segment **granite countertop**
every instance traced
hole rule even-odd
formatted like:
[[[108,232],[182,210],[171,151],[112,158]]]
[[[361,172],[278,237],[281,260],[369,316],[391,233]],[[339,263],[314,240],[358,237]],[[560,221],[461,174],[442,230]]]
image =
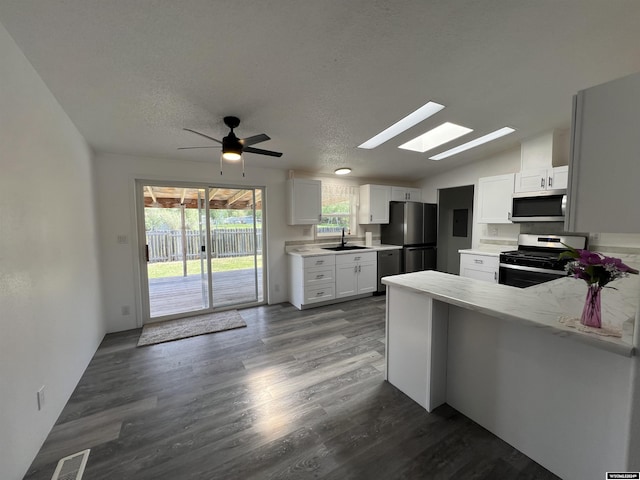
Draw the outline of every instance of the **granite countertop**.
[[[361,249],[339,251],[327,250],[323,249],[321,245],[304,245],[286,248],[286,252],[290,255],[305,257],[323,255],[338,254],[336,255],[362,252],[386,250],[397,250],[402,249],[402,246],[394,245],[374,244],[374,245]],[[351,242],[346,245],[352,245],[365,246],[360,244]],[[325,246],[336,246],[336,243],[326,244]]]
[[[498,284],[489,283],[435,271],[424,271],[382,278],[382,282],[387,285],[405,288],[419,293],[423,293],[437,300],[506,320],[537,328],[546,328],[552,334],[570,338],[623,356],[632,356],[634,352],[632,337],[635,314],[638,304],[639,280],[637,275],[618,280],[612,284],[617,290],[605,288],[602,293],[603,325],[622,331],[622,337],[609,337],[583,332],[559,323],[559,317],[579,318],[583,307],[586,294],[586,284],[582,281],[567,277],[548,282],[524,289]]]

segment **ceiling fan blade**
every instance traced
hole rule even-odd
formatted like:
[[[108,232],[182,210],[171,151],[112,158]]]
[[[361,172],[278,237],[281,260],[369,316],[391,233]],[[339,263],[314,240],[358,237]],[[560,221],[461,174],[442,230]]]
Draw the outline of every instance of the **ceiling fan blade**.
[[[189,149],[200,149],[217,148],[221,148],[218,146],[196,146],[192,147],[178,147],[178,150]]]
[[[240,138],[240,142],[243,146],[247,147],[258,143],[260,143],[271,139],[269,136],[265,134],[261,134],[257,135],[241,139]]]
[[[214,141],[220,144],[222,144],[222,141],[219,140],[207,135],[188,128],[183,128],[183,130],[188,131],[194,133],[203,137]]]
[[[281,157],[283,154],[280,152],[271,151],[262,149],[259,149],[251,147],[245,147],[247,148],[243,148],[243,152],[247,152],[252,153],[264,155],[276,157]]]

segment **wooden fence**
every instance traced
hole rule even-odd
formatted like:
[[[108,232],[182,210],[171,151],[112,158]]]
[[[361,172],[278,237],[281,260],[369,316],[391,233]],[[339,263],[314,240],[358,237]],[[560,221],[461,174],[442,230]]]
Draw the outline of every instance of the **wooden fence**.
[[[257,236],[257,253],[262,254],[262,230],[258,228],[256,237],[253,230],[249,228],[236,228],[232,229],[216,229],[211,232],[212,258],[235,257],[252,255],[254,251],[254,242]],[[146,231],[146,239],[149,251],[149,263],[161,262],[183,261],[183,232],[179,229],[169,231]],[[186,259],[188,260],[200,258],[201,247],[204,243],[204,237],[202,241],[198,230],[186,230]]]

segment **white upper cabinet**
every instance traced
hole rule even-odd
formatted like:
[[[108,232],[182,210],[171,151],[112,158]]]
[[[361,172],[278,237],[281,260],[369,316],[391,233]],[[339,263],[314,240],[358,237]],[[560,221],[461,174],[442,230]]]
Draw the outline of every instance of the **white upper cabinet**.
[[[358,224],[389,224],[389,203],[391,196],[391,186],[386,186],[366,184],[359,187],[359,199],[360,204],[358,218]]]
[[[509,174],[479,178],[478,183],[478,223],[489,223],[493,224],[504,223],[511,223],[510,218],[511,214],[512,198],[514,191],[514,174]]]
[[[288,195],[287,204],[287,223],[290,225],[302,225],[317,224],[321,221],[322,207],[322,196],[321,181],[310,179],[289,179],[287,182]]]
[[[421,189],[417,188],[399,187],[391,187],[391,201],[408,201],[421,202],[422,193]]]
[[[522,171],[515,174],[515,184],[514,193],[534,192],[546,190],[567,189],[568,171],[568,166],[561,166],[548,169],[544,168]]]
[[[586,90],[580,91],[574,99],[574,121],[572,127],[572,149],[568,193],[568,212],[565,225],[567,231],[615,233],[640,233],[640,215],[638,185],[640,177],[640,143],[638,132],[640,121],[640,74],[634,74]]]

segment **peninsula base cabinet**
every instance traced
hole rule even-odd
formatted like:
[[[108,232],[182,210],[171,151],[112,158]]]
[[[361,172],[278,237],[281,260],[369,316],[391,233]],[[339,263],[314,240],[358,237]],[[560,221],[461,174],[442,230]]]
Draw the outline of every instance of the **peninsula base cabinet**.
[[[336,298],[340,298],[375,292],[377,287],[377,259],[375,251],[363,253],[338,255],[336,257]]]
[[[377,255],[375,250],[361,253],[334,254],[310,256],[306,257],[295,255],[289,255],[289,276],[290,280],[289,301],[298,309],[302,309],[334,303],[372,294],[377,288]]]
[[[495,256],[466,253],[460,253],[460,276],[471,278],[492,283],[498,283],[499,263],[499,257]]]

